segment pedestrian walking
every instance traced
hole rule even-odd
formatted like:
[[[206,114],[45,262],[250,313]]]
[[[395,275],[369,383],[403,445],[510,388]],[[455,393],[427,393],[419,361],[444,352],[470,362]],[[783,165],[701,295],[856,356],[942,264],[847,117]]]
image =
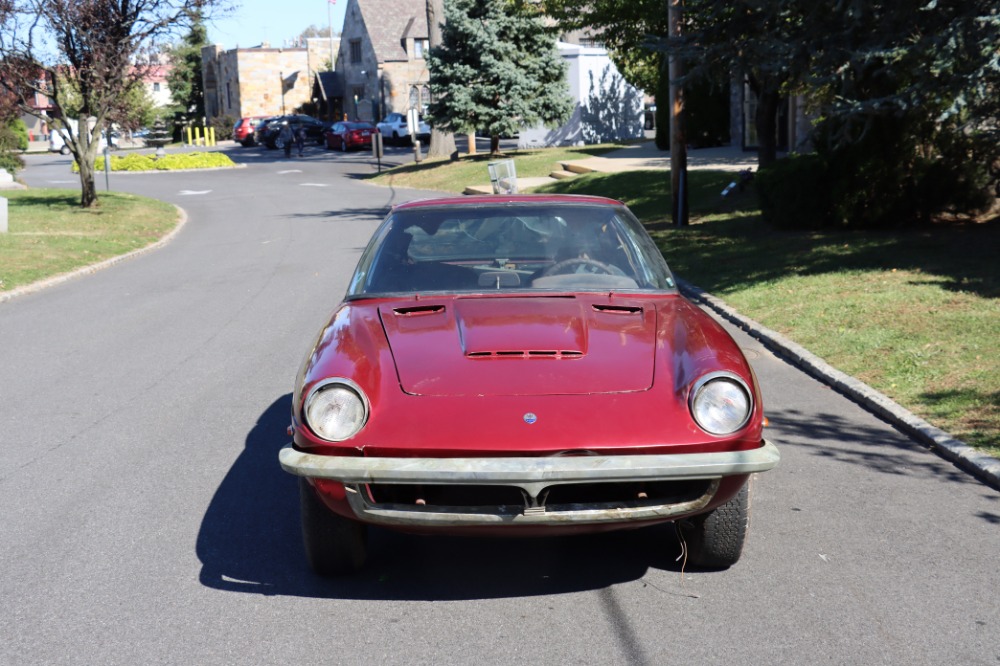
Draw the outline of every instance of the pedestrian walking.
[[[286,158],[290,158],[291,154],[292,144],[294,140],[294,136],[291,127],[287,122],[282,127],[279,133],[278,140],[282,147]]]
[[[299,126],[295,133],[295,141],[299,157],[303,156],[304,147],[306,136],[306,131],[304,126]]]

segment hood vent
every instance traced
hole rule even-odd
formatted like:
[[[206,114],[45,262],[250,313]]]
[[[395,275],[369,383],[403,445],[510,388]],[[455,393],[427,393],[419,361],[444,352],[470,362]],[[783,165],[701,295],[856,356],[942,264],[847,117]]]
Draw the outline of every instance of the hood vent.
[[[583,352],[577,351],[475,351],[467,353],[467,357],[472,358],[578,358],[584,356]]]
[[[615,314],[637,314],[641,315],[643,311],[642,307],[634,306],[615,305],[593,304],[593,309],[597,312]]]
[[[418,306],[394,308],[393,313],[398,316],[412,316],[443,313],[445,309],[445,305],[422,305]]]

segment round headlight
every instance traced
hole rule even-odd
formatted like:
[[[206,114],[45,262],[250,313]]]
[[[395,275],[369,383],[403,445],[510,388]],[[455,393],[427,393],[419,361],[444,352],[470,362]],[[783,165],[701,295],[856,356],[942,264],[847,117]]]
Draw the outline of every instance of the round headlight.
[[[726,435],[737,431],[747,423],[753,407],[749,389],[742,380],[734,376],[722,373],[712,373],[699,380],[695,385],[691,395],[690,406],[691,412],[698,425],[707,432],[717,435]]]
[[[320,437],[329,441],[341,441],[352,437],[365,425],[368,415],[367,401],[359,388],[345,380],[339,380],[324,384],[315,388],[306,399],[304,407],[304,414],[307,425]]]

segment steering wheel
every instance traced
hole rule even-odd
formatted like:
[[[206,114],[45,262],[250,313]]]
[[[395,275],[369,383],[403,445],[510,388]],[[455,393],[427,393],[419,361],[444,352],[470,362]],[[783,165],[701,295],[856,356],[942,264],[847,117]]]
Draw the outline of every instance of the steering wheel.
[[[608,264],[592,259],[584,257],[577,257],[561,261],[549,267],[542,272],[541,276],[546,276],[578,273],[615,275],[621,276],[625,273],[618,268]]]

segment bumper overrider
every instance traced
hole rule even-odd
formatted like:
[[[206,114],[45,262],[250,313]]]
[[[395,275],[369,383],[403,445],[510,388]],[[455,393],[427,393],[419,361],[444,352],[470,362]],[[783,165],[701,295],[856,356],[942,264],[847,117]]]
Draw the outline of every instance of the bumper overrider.
[[[345,486],[347,502],[360,521],[390,526],[482,526],[499,525],[590,524],[655,521],[697,513],[712,502],[724,478],[766,471],[777,466],[781,456],[774,445],[766,441],[753,450],[688,454],[475,458],[390,458],[317,455],[301,451],[288,444],[278,454],[283,470],[298,476],[339,482]],[[370,484],[393,484],[451,486],[509,486],[522,490],[524,507],[429,505],[375,502],[364,486]],[[547,506],[544,500],[550,488],[563,485],[582,484],[665,482],[706,481],[698,497],[684,497],[665,502],[641,498],[626,502],[582,503]]]

